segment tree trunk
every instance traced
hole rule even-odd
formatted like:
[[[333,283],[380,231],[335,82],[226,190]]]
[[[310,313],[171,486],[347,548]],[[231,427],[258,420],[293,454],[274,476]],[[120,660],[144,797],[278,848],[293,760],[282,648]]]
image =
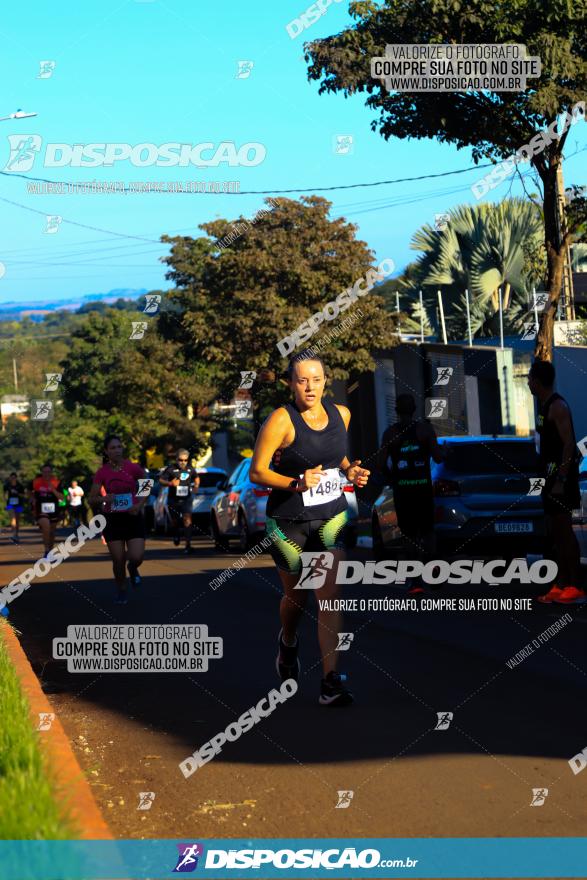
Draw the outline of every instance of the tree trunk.
[[[547,282],[549,299],[542,313],[534,351],[534,358],[552,362],[553,352],[554,322],[562,287],[564,263],[564,248],[562,239],[556,189],[556,179],[558,163],[551,163],[541,178],[544,186],[544,201],[543,206],[545,230],[545,243],[547,258]]]
[[[504,293],[502,303],[504,313],[508,309],[510,301],[511,291],[511,284],[507,281],[504,288]]]

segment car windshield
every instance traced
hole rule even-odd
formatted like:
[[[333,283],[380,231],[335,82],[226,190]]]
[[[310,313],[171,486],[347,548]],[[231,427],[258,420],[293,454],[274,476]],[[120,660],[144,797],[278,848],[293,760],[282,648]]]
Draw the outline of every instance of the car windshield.
[[[446,467],[456,473],[476,475],[509,473],[518,474],[535,473],[539,468],[539,460],[533,443],[509,443],[505,442],[495,443],[487,440],[487,442],[450,444],[446,445],[447,450]]]
[[[224,474],[216,472],[207,472],[205,473],[200,473],[198,474],[200,481],[200,488],[216,488],[220,482],[222,482],[225,478]]]

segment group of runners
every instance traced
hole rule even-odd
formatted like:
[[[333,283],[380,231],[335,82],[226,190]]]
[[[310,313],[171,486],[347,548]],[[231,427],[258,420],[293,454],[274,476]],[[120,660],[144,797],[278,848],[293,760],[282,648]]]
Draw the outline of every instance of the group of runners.
[[[367,484],[371,472],[347,457],[347,435],[350,419],[350,410],[323,397],[327,376],[323,360],[310,350],[294,356],[289,362],[288,377],[294,401],[276,409],[266,420],[257,439],[250,470],[251,481],[272,488],[267,507],[267,534],[272,537],[271,550],[284,589],[280,607],[281,628],[278,639],[277,670],[282,679],[297,678],[300,671],[298,629],[309,591],[299,588],[302,582],[302,553],[312,550],[332,552],[332,565],[321,572],[322,585],[315,592],[322,599],[337,600],[340,590],[336,576],[338,562],[344,551],[344,531],[348,522],[347,503],[339,473],[359,489]],[[570,410],[565,400],[554,391],[555,373],[552,363],[535,360],[530,369],[527,384],[537,400],[537,449],[544,478],[542,497],[550,544],[549,550],[558,565],[558,579],[545,595],[538,597],[542,603],[581,604],[587,601],[587,596],[580,586],[580,548],[572,524],[572,511],[580,506],[579,475],[579,454]],[[434,551],[434,500],[430,461],[442,462],[443,452],[429,421],[414,419],[416,404],[412,395],[399,395],[396,406],[398,421],[384,432],[375,466],[391,483],[400,530],[410,538],[416,555],[431,558]],[[346,706],[354,701],[343,676],[337,672],[338,638],[343,629],[341,611],[335,610],[341,603],[319,601],[318,606],[318,636],[322,658],[323,675],[319,703],[328,706]],[[415,585],[412,592],[423,592],[423,587]]]
[[[69,516],[70,524],[77,528],[84,518],[85,510],[83,503],[84,492],[77,480],[72,480],[68,489],[62,490],[59,479],[53,474],[52,465],[47,464],[42,467],[40,475],[35,478],[31,487],[30,500],[32,516],[41,529],[46,550],[52,548],[55,528],[66,512]],[[20,541],[20,520],[28,500],[28,493],[16,472],[12,472],[4,483],[5,508],[10,516],[11,541],[17,545]]]
[[[283,588],[276,668],[282,681],[300,676],[298,628],[311,591],[322,600],[337,600],[341,588],[336,581],[337,563],[343,557],[349,516],[344,486],[349,483],[360,489],[366,487],[371,471],[347,456],[350,409],[325,397],[326,365],[316,353],[305,351],[290,358],[287,374],[293,401],[272,411],[257,436],[250,469],[250,481],[271,489],[266,512],[267,535]],[[567,404],[554,390],[554,370],[551,364],[536,361],[529,372],[528,385],[537,398],[539,451],[546,481],[543,492],[545,513],[559,569],[559,581],[539,600],[573,605],[587,600],[579,585],[580,551],[572,526],[572,510],[579,506],[578,459],[571,415]],[[423,557],[430,558],[434,548],[434,502],[429,460],[441,461],[444,453],[429,422],[415,419],[415,400],[408,394],[397,397],[398,422],[385,431],[375,465],[392,483],[399,526]],[[95,473],[89,497],[90,508],[107,519],[103,534],[111,557],[118,604],[127,603],[127,582],[138,588],[145,546],[144,508],[149,494],[138,494],[139,482],[146,477],[143,467],[124,458],[121,438],[111,434],[104,441],[104,463]],[[322,706],[348,706],[354,699],[338,669],[338,637],[344,627],[339,602],[318,602],[318,635],[323,671],[319,699]],[[168,507],[175,523],[174,544],[179,545],[183,527],[186,554],[191,552],[193,494],[199,487],[198,473],[190,464],[189,450],[179,449],[176,462],[159,473],[160,485],[168,487]],[[34,516],[41,531],[46,554],[53,547],[61,488],[48,463],[32,484]],[[329,551],[332,561],[318,590],[300,589],[303,552]],[[18,515],[22,510],[23,488],[15,473],[7,480],[7,505],[14,515],[18,534]]]

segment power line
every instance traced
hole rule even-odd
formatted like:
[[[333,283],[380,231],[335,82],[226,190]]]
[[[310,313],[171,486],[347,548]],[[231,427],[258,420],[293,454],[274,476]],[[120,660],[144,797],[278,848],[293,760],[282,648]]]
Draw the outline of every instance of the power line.
[[[238,193],[228,192],[208,192],[204,193],[186,192],[179,193],[189,195],[195,194],[218,195],[280,194],[341,190],[372,187],[444,177],[495,166],[492,162],[461,169],[431,174],[372,182],[330,186],[318,186],[302,188],[239,191]],[[13,172],[0,172],[4,176],[21,178],[29,181],[68,186],[70,182],[52,180],[20,174]],[[130,192],[130,188],[126,187],[118,192]],[[151,191],[155,194],[159,191]]]
[[[61,222],[98,232],[105,233],[123,238],[130,238],[155,244],[161,244],[161,242],[134,235],[123,234],[102,228],[80,223],[62,218]],[[0,201],[46,217],[47,215],[46,211],[41,211],[11,200],[0,197]],[[8,172],[0,172],[0,174],[5,174]]]

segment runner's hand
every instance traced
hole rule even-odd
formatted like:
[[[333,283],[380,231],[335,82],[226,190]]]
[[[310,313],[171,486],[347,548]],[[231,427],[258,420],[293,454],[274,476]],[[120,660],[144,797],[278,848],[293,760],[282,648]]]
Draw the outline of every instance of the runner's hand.
[[[351,463],[346,472],[347,480],[357,487],[362,488],[367,484],[370,473],[370,470],[359,467],[361,460],[356,460]]]
[[[298,489],[301,492],[318,485],[320,481],[320,476],[326,474],[322,469],[322,465],[317,466],[317,467],[306,470],[303,475],[299,483]]]
[[[181,481],[177,478],[173,480],[172,480],[170,485],[174,487],[175,487],[179,486],[180,482]]]

